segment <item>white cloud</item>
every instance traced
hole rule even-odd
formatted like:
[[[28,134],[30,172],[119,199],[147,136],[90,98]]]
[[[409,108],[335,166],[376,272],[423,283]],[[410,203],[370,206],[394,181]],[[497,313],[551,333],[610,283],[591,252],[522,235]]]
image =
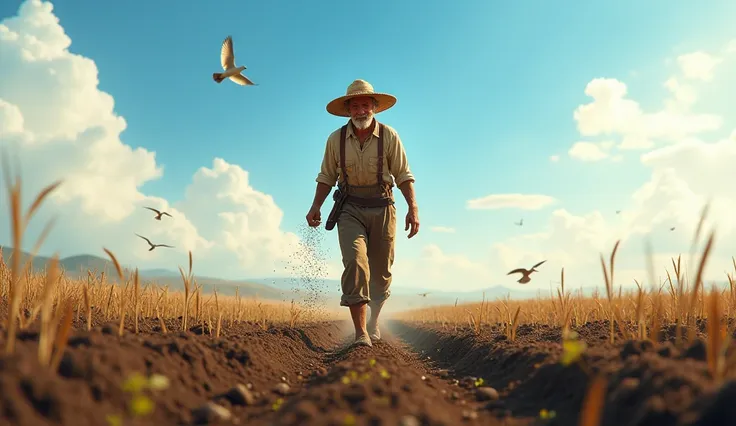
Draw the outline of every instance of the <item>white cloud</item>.
[[[391,273],[396,277],[422,277],[406,286],[410,287],[430,288],[444,291],[458,291],[469,290],[486,287],[492,278],[486,262],[480,261],[471,261],[464,253],[452,254],[446,254],[437,244],[429,244],[423,247],[418,258],[410,259],[403,259],[395,264]]]
[[[582,161],[589,162],[594,162],[602,160],[609,157],[609,153],[607,152],[610,147],[605,144],[581,141],[575,143],[568,152],[568,155],[572,158]]]
[[[585,89],[585,94],[593,98],[592,102],[579,106],[573,114],[581,135],[586,137],[601,136],[617,136],[620,140],[619,149],[648,149],[654,146],[655,142],[661,141],[673,143],[683,138],[704,132],[719,129],[722,125],[722,117],[711,114],[697,114],[689,112],[685,107],[664,109],[653,113],[644,112],[639,103],[627,97],[628,91],[626,84],[616,79],[604,78],[597,78],[588,83]],[[675,89],[680,90],[678,97],[689,99],[685,90],[672,81],[668,86],[671,90]]]
[[[546,195],[534,194],[494,194],[474,199],[467,201],[467,209],[494,209],[513,208],[525,210],[537,210],[553,204],[556,200],[552,197]]]
[[[674,110],[680,108],[688,108],[694,104],[697,100],[697,96],[696,89],[691,85],[681,83],[676,77],[671,77],[663,84],[671,93],[673,97],[672,99],[665,100],[665,104],[669,109]]]
[[[727,44],[725,51],[727,53],[736,53],[736,39],[732,40]]]
[[[145,192],[143,184],[166,177],[153,152],[125,144],[120,138],[128,123],[114,112],[114,99],[98,89],[98,71],[92,60],[68,51],[70,42],[47,4],[32,0],[23,4],[18,16],[0,23],[0,49],[3,53],[3,65],[0,69],[0,143],[17,148],[22,156],[25,182],[25,202],[43,186],[62,176],[67,180],[46,206],[29,238],[38,233],[44,217],[61,216],[45,247],[71,253],[102,254],[102,245],[110,248],[125,262],[144,268],[185,265],[187,249],[194,250],[195,273],[234,277],[271,275],[279,263],[292,262],[296,236],[281,229],[283,213],[272,197],[252,187],[247,172],[223,159],[214,159],[195,172],[182,201],[173,202]],[[717,115],[691,112],[690,108],[698,99],[695,82],[684,84],[682,78],[672,77],[666,86],[673,95],[660,111],[645,112],[640,103],[629,97],[627,85],[615,79],[594,79],[584,91],[593,101],[579,107],[574,114],[582,138],[609,154],[608,161],[622,160],[614,148],[648,150],[640,162],[651,174],[621,207],[623,213],[597,211],[581,212],[567,206],[555,209],[543,230],[495,242],[484,252],[448,252],[435,245],[426,246],[418,258],[399,257],[393,269],[397,284],[414,282],[426,288],[480,288],[495,284],[515,285],[514,278],[505,275],[510,269],[548,259],[529,287],[546,288],[550,280],[559,280],[560,267],[564,267],[570,287],[602,284],[599,253],[609,254],[615,239],[623,239],[615,281],[629,285],[634,277],[644,280],[643,237],[650,233],[655,244],[657,269],[660,275],[671,254],[686,253],[702,205],[708,198],[713,200],[710,225],[719,225],[715,251],[706,279],[721,279],[736,248],[734,210],[736,171],[728,165],[736,163],[736,131],[732,139],[707,143],[702,132],[722,129],[723,119]],[[469,209],[512,208],[534,210],[553,205],[557,200],[549,195],[498,194],[467,201]],[[175,245],[177,249],[147,252],[145,243],[134,236],[135,231],[155,241]],[[174,217],[155,222],[144,205],[167,210]],[[0,242],[9,241],[8,226],[0,223]],[[339,260],[330,262],[332,276],[339,270]],[[0,200],[0,210],[8,211],[5,197]]]
[[[599,253],[609,256],[615,240],[622,239],[622,245],[618,255],[617,282],[629,286],[636,277],[640,282],[649,280],[645,270],[644,241],[648,237],[654,242],[656,275],[662,276],[671,256],[683,254],[686,260],[692,238],[704,204],[710,200],[712,204],[705,230],[716,229],[715,249],[706,270],[706,282],[725,279],[724,270],[732,270],[730,258],[736,251],[736,220],[732,213],[736,208],[736,189],[727,183],[736,180],[736,173],[730,165],[736,161],[736,136],[729,139],[710,143],[694,140],[685,140],[678,144],[658,149],[642,156],[642,163],[651,173],[649,180],[634,192],[620,215],[609,212],[595,211],[580,215],[561,208],[554,211],[547,229],[538,234],[521,236],[496,244],[487,267],[530,265],[541,259],[548,259],[537,279],[540,288],[545,288],[550,280],[559,280],[560,267],[565,267],[567,276],[574,285],[600,285],[602,281]],[[499,274],[491,274],[495,282],[508,282]]]
[[[455,233],[456,229],[452,227],[440,226],[433,226],[429,228],[432,232],[441,233]]]
[[[560,158],[560,156],[558,155],[551,155],[549,158],[550,161],[553,162],[559,162]]]
[[[677,59],[678,63],[685,77],[689,79],[707,81],[712,80],[715,67],[722,62],[722,59],[701,51],[681,55]]]
[[[53,13],[52,4],[31,0],[22,4],[17,15],[0,22],[0,49],[3,53],[3,65],[0,69],[0,144],[12,147],[21,159],[26,202],[42,187],[61,177],[65,181],[48,202],[30,230],[36,234],[47,218],[53,215],[60,219],[44,247],[65,254],[91,253],[103,256],[102,246],[110,248],[125,263],[131,263],[142,268],[155,267],[175,268],[186,263],[186,251],[193,250],[195,272],[225,277],[271,276],[276,268],[281,275],[285,263],[298,261],[290,257],[299,241],[295,235],[280,230],[283,213],[271,197],[250,186],[247,171],[216,157],[209,167],[202,167],[194,175],[183,200],[173,204],[162,198],[143,192],[143,184],[164,177],[164,169],[156,162],[156,154],[144,148],[133,148],[120,140],[127,122],[115,113],[113,96],[98,89],[98,70],[93,60],[69,51],[71,41]],[[133,234],[148,236],[153,242],[175,245],[174,250],[160,249],[148,253],[146,243]],[[173,216],[158,222],[143,206],[165,209]],[[6,214],[0,232],[0,241],[10,241]],[[0,209],[8,212],[6,196],[0,202]],[[31,239],[23,246],[30,249]]]
[[[734,273],[730,257],[736,254],[736,186],[729,184],[736,180],[736,123],[728,122],[729,138],[702,136],[706,131],[719,129],[723,119],[715,114],[692,114],[688,109],[698,94],[693,86],[681,84],[674,78],[669,81],[671,92],[680,91],[662,111],[645,113],[636,100],[628,98],[625,83],[610,79],[593,80],[585,90],[594,99],[593,103],[579,107],[576,113],[582,136],[607,136],[606,141],[578,144],[572,152],[589,160],[606,155],[612,161],[621,161],[621,155],[610,153],[612,135],[632,147],[645,150],[638,164],[632,164],[630,171],[642,166],[649,175],[618,209],[623,211],[576,211],[567,205],[554,210],[544,228],[534,233],[515,236],[492,244],[486,252],[446,254],[437,247],[427,248],[423,265],[443,264],[445,269],[432,271],[462,285],[463,289],[479,289],[496,284],[516,286],[515,279],[505,275],[510,269],[530,266],[542,260],[547,260],[531,283],[523,288],[546,290],[552,281],[560,281],[560,269],[564,267],[568,289],[604,285],[600,257],[601,252],[607,261],[616,239],[621,241],[616,264],[615,285],[633,286],[633,279],[650,284],[644,256],[645,241],[651,241],[654,251],[655,279],[663,279],[667,267],[672,273],[670,259],[681,253],[686,264],[692,238],[705,202],[712,201],[705,232],[716,230],[715,246],[705,272],[706,285],[725,279],[724,269]],[[693,275],[705,238],[704,234],[692,264],[686,266]],[[725,97],[733,91],[733,86],[718,86]],[[660,145],[654,143],[661,141],[669,143]],[[717,73],[712,80],[718,82]]]

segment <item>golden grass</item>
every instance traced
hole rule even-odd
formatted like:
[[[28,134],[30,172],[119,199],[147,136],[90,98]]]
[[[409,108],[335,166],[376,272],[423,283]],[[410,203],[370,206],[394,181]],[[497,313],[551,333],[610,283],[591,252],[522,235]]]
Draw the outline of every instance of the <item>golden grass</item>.
[[[591,382],[583,402],[578,425],[583,426],[595,426],[600,425],[604,409],[607,380],[602,376],[596,376]]]
[[[681,256],[671,259],[673,276],[666,270],[667,280],[656,284],[650,244],[646,243],[647,268],[651,290],[635,280],[636,289],[624,291],[623,286],[615,286],[615,260],[621,240],[615,242],[607,264],[603,253],[600,258],[604,281],[605,301],[601,296],[599,290],[595,288],[592,297],[586,297],[581,290],[574,293],[566,292],[564,269],[562,267],[560,285],[555,296],[551,293],[547,296],[540,295],[532,299],[511,301],[509,297],[493,302],[486,301],[484,293],[481,303],[470,303],[458,306],[457,299],[453,306],[437,306],[395,313],[392,318],[412,322],[441,324],[443,328],[456,328],[466,322],[475,334],[483,334],[485,325],[500,326],[504,334],[512,340],[516,339],[516,329],[519,325],[518,312],[524,312],[528,324],[553,324],[560,327],[563,353],[559,361],[564,365],[578,364],[589,378],[589,387],[582,405],[578,425],[599,425],[603,412],[607,382],[605,376],[592,370],[581,358],[588,345],[578,339],[575,329],[591,321],[608,321],[610,344],[620,335],[625,339],[660,341],[662,325],[675,325],[675,344],[681,348],[686,342],[683,329],[687,332],[687,341],[692,341],[699,330],[698,320],[706,320],[706,341],[708,370],[715,383],[722,383],[728,374],[736,370],[736,350],[731,350],[736,304],[736,279],[727,271],[728,288],[719,289],[713,286],[707,295],[704,290],[703,274],[714,244],[715,232],[711,231],[706,241],[694,275],[691,280],[683,273]],[[690,265],[702,233],[709,207],[706,203],[695,232],[690,252]],[[732,258],[732,265],[736,274],[736,258]],[[510,312],[515,309],[516,316],[510,321]],[[515,328],[510,331],[510,323]]]
[[[51,229],[52,221],[44,229],[25,263],[21,264],[23,236],[29,222],[45,200],[62,182],[57,182],[43,189],[37,196],[25,214],[21,212],[21,179],[17,174],[11,183],[8,164],[3,154],[2,164],[11,214],[12,251],[7,259],[0,248],[0,308],[6,308],[4,350],[6,354],[14,353],[17,332],[32,326],[40,314],[38,357],[40,363],[56,371],[60,362],[75,318],[84,318],[83,328],[90,330],[94,324],[118,320],[118,336],[128,331],[139,334],[141,321],[150,320],[157,321],[162,333],[168,333],[167,323],[179,322],[182,331],[188,331],[192,324],[201,326],[211,337],[220,337],[223,327],[245,322],[254,322],[264,329],[276,324],[294,327],[301,323],[336,319],[336,310],[318,312],[301,308],[294,302],[264,301],[241,297],[236,287],[235,296],[220,296],[216,290],[206,299],[193,274],[193,252],[188,253],[188,274],[179,266],[184,286],[183,293],[152,283],[145,283],[142,289],[137,267],[132,273],[126,274],[112,251],[102,248],[114,265],[116,280],[109,282],[104,272],[88,271],[84,279],[68,276],[60,269],[58,255],[53,256],[43,273],[31,270],[32,260]],[[132,316],[132,327],[125,321]]]
[[[566,290],[565,271],[562,267],[560,284],[554,296],[538,294],[535,298],[511,301],[508,297],[495,301],[487,301],[484,296],[482,302],[448,306],[435,306],[405,311],[391,315],[394,319],[423,323],[438,323],[444,327],[457,329],[458,325],[468,324],[475,334],[483,333],[483,324],[500,326],[508,338],[511,334],[510,323],[516,329],[521,323],[534,324],[553,324],[560,327],[563,338],[571,328],[577,328],[589,321],[606,321],[609,325],[609,340],[612,344],[617,338],[659,341],[663,325],[675,325],[676,345],[681,346],[695,337],[698,327],[697,320],[714,319],[708,322],[709,346],[713,353],[725,352],[722,339],[716,337],[719,333],[729,337],[734,333],[732,320],[736,311],[736,281],[731,273],[726,273],[729,283],[728,288],[711,290],[712,297],[708,298],[703,289],[703,273],[714,244],[715,233],[711,232],[706,240],[694,276],[690,280],[683,273],[681,256],[671,259],[672,269],[666,268],[666,280],[655,284],[650,244],[645,247],[650,288],[635,280],[636,288],[632,290],[624,290],[622,284],[615,282],[615,259],[620,246],[620,240],[615,243],[607,263],[603,253],[600,257],[605,296],[596,288],[591,296],[585,296],[581,290],[570,292]],[[705,205],[692,244],[691,257],[703,231],[703,227],[709,208]],[[523,312],[523,321],[511,317],[510,312]],[[736,275],[736,259],[732,259],[732,266]],[[717,370],[712,360],[714,375]],[[687,336],[683,336],[683,330],[687,331]]]

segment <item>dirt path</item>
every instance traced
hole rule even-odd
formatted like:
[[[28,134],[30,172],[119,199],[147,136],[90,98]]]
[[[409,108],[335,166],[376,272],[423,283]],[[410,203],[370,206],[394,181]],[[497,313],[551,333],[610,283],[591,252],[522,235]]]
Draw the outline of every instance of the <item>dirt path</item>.
[[[160,424],[337,425],[575,425],[589,379],[580,367],[559,365],[560,341],[553,328],[520,327],[518,342],[508,342],[494,329],[484,330],[481,338],[466,330],[444,330],[439,327],[388,323],[385,339],[372,347],[347,348],[351,328],[341,323],[312,324],[294,329],[273,327],[265,330],[255,324],[240,324],[225,328],[218,339],[199,326],[191,327],[189,333],[173,332],[162,334],[157,321],[142,322],[140,335],[131,334],[132,324],[126,323],[126,333],[118,337],[116,324],[100,324],[91,331],[74,330],[56,376],[38,364],[38,332],[31,330],[21,333],[15,356],[0,356],[0,425],[105,425],[109,416],[126,412],[132,396],[122,385],[133,372],[166,375],[170,385],[165,391],[145,391],[156,405],[152,413],[127,424],[148,425]],[[703,347],[696,343],[682,353],[667,344],[626,343],[612,346],[605,343],[605,326],[595,324],[579,331],[592,347],[585,356],[590,368],[607,371],[610,378],[603,425],[704,425],[716,415],[726,424],[736,420],[732,402],[735,381],[728,382],[719,392],[707,377]],[[556,417],[550,420],[538,418],[541,409],[555,411]],[[168,321],[167,330],[179,329],[177,321]]]

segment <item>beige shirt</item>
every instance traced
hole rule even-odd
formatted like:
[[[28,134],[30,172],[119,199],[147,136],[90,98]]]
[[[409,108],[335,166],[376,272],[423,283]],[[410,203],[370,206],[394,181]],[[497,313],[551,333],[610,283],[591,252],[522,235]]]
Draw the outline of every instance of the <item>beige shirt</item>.
[[[378,146],[379,127],[377,121],[371,136],[361,149],[359,141],[353,130],[352,121],[347,126],[345,152],[345,161],[349,185],[373,185],[377,184]],[[402,142],[396,130],[384,123],[383,157],[383,180],[389,184],[398,186],[407,181],[415,180],[410,168]],[[327,139],[322,165],[316,181],[332,187],[337,183],[338,177],[343,180],[343,175],[340,165],[340,128],[337,128]]]

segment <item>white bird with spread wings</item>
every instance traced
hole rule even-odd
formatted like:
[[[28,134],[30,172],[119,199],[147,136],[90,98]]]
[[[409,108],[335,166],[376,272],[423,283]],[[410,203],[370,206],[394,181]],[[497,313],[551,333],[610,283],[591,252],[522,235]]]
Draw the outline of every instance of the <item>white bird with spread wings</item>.
[[[220,73],[213,73],[213,78],[215,82],[220,83],[227,78],[236,83],[244,86],[257,85],[240,73],[248,67],[245,66],[235,66],[235,58],[233,50],[232,36],[228,36],[222,43],[221,52],[221,64],[224,72]]]

